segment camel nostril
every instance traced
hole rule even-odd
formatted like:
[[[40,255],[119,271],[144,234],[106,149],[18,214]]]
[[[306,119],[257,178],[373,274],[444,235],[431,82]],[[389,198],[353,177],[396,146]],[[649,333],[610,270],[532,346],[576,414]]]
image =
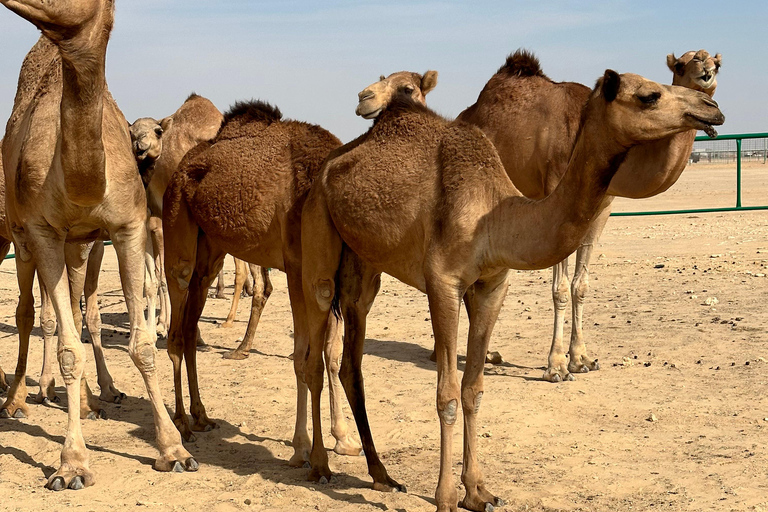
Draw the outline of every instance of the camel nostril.
[[[719,108],[719,106],[716,101],[710,98],[705,98],[704,101],[707,105],[717,108]]]
[[[373,97],[374,93],[373,92],[368,90],[364,90],[358,94],[359,100],[360,102],[365,101]]]

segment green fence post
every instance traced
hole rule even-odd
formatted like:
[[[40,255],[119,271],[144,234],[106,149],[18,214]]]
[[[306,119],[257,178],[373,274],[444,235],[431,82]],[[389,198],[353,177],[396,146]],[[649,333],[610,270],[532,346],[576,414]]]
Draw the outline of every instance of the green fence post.
[[[741,150],[742,144],[742,139],[736,139],[737,157],[737,190],[736,207],[740,209],[742,205],[741,200],[741,186],[742,188],[741,161],[742,154]]]

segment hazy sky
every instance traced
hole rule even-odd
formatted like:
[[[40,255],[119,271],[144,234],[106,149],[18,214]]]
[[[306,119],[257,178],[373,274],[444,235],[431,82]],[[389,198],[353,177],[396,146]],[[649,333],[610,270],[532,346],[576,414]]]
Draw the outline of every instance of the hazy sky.
[[[116,22],[107,55],[108,86],[130,122],[141,116],[162,117],[173,113],[192,90],[208,97],[223,111],[237,99],[259,98],[277,105],[287,117],[321,124],[346,142],[366,129],[370,123],[354,115],[358,92],[382,75],[401,70],[438,70],[439,84],[427,99],[430,106],[450,118],[475,101],[477,94],[509,53],[522,46],[535,52],[551,79],[583,82],[591,86],[606,68],[637,73],[666,84],[672,80],[664,60],[667,54],[703,49],[724,54],[716,98],[728,120],[719,133],[768,131],[768,67],[765,52],[768,47],[768,2],[761,1],[529,1],[437,1],[291,0],[269,1],[221,0],[117,0]],[[0,7],[0,119],[9,118],[21,61],[39,36],[33,25]]]

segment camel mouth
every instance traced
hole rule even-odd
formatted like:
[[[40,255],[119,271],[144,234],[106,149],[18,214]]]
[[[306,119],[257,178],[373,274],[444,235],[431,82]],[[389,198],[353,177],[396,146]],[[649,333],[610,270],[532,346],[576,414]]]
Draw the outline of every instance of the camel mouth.
[[[713,73],[706,73],[696,79],[696,80],[701,88],[708,89],[714,85],[717,76]]]
[[[373,119],[379,116],[383,109],[380,107],[376,107],[372,110],[365,110],[365,107],[362,102],[357,105],[356,111],[356,115],[363,117],[365,119]]]
[[[686,114],[688,118],[694,121],[693,123],[695,128],[704,132],[711,138],[715,138],[719,135],[713,125],[723,125],[725,118],[718,110],[718,114],[711,119],[705,119],[693,114]]]

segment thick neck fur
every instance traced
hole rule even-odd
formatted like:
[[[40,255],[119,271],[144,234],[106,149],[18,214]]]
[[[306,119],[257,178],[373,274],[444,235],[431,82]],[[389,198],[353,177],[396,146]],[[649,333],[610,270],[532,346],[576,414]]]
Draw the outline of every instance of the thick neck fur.
[[[522,197],[511,197],[502,201],[499,207],[501,229],[491,238],[497,242],[496,256],[491,256],[507,268],[526,269],[546,268],[562,260],[576,250],[597,214],[602,210],[610,182],[629,150],[606,135],[600,110],[604,104],[600,97],[590,100],[565,174],[553,193],[539,202]]]
[[[72,202],[81,206],[91,206],[100,203],[106,191],[105,152],[102,140],[102,128],[104,97],[106,89],[105,66],[108,31],[96,18],[91,27],[85,27],[72,38],[57,42],[62,59],[62,70],[63,88],[60,108],[61,118],[61,161],[67,195]]]

